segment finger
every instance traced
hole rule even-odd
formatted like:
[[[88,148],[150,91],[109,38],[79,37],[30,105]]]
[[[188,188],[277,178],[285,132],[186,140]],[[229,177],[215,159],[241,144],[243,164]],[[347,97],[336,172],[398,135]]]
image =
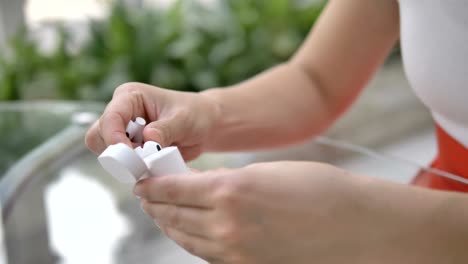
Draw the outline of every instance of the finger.
[[[195,159],[201,154],[202,150],[202,149],[201,145],[193,145],[195,146],[180,147],[179,149],[185,161],[191,161]]]
[[[190,206],[202,208],[214,208],[213,204],[212,193],[218,183],[218,178],[217,174],[209,173],[194,174],[196,173],[188,175],[175,175],[159,177],[152,177],[141,180],[136,185],[134,191],[135,195],[151,202],[173,204],[183,206]]]
[[[197,169],[189,167],[190,168],[188,168],[191,173],[201,173],[201,171]]]
[[[87,133],[86,135],[85,142],[88,148],[95,153],[98,154],[102,153],[105,149],[106,145],[101,135],[100,136],[99,125],[99,120],[97,120],[90,128]]]
[[[143,132],[144,140],[147,141],[154,141],[159,143],[163,146],[166,147],[171,145],[178,141],[183,137],[187,130],[186,127],[186,121],[181,114],[179,114],[172,117],[168,117],[152,122],[146,126]]]
[[[191,235],[173,228],[163,226],[162,230],[164,234],[175,242],[189,253],[193,255],[197,256],[211,263],[225,263],[221,261],[221,253],[220,245],[214,241],[207,240],[202,238]]]
[[[212,215],[212,211],[208,209],[189,207],[182,207],[174,205],[157,203],[151,203],[142,199],[141,206],[145,213],[156,219],[160,226],[167,226],[178,230],[194,236],[198,236],[209,240],[210,226],[210,216]]]
[[[100,120],[99,124],[100,132],[106,146],[119,143],[124,143],[130,146],[132,146],[131,142],[126,135],[126,127],[129,121],[133,119],[133,115],[143,115],[144,111],[142,110],[143,106],[140,106],[140,103],[135,103],[133,99],[127,98],[133,94],[126,94],[124,95],[118,96],[111,101],[108,105],[103,115]]]

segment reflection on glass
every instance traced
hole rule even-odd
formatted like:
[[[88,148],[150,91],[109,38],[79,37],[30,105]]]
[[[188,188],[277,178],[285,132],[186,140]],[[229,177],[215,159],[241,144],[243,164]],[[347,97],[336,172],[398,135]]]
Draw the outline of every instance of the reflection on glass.
[[[0,264],[6,264],[6,254],[4,242],[4,238],[3,223],[3,219],[1,210],[0,211]],[[0,203],[0,208],[1,208],[1,204]]]
[[[14,162],[18,160],[29,151],[43,142],[65,127],[69,124],[69,113],[56,113],[52,118],[50,109],[35,109],[38,111],[28,111],[23,112],[16,109],[8,110],[0,110],[0,130],[2,135],[0,138],[0,172],[5,172]]]
[[[90,259],[97,263],[108,264],[115,263],[115,253],[122,238],[131,232],[128,220],[118,210],[114,198],[107,188],[93,178],[75,169],[66,169],[60,175],[58,181],[48,186],[45,192],[46,207],[51,247],[59,256],[62,264],[74,264],[89,263]],[[91,238],[88,234],[98,234]]]
[[[96,103],[90,103],[82,102],[78,103],[57,101],[57,102],[44,101],[42,102],[22,102],[18,103],[0,102],[0,129],[1,133],[0,142],[0,179],[11,167],[16,162],[22,158],[29,152],[48,140],[71,124],[71,120],[75,113],[81,112],[85,110],[89,112],[99,113],[103,109],[103,105]]]

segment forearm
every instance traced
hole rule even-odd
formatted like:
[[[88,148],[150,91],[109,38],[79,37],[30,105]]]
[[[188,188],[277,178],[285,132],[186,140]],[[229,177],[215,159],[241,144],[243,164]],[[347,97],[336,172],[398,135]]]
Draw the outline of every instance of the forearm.
[[[261,74],[252,79],[229,88],[219,89],[212,89],[202,93],[215,100],[219,106],[219,116],[216,127],[208,146],[208,150],[217,151],[243,150],[274,147],[297,142],[318,134],[328,127],[337,115],[328,107],[326,97],[318,81],[302,70],[300,66],[291,63],[280,65]]]
[[[304,43],[288,63],[274,68],[248,81],[224,90],[210,90],[203,93],[217,101],[220,106],[219,121],[205,149],[214,151],[255,149],[279,146],[300,141],[318,134],[328,127],[336,118],[350,106],[377,68],[384,60],[398,38],[399,28],[398,5],[396,1],[330,1]]]
[[[468,195],[459,193],[445,192],[394,184],[376,180],[364,191],[368,194],[367,207],[371,213],[375,213],[368,225],[373,226],[378,226],[380,234],[380,239],[384,244],[380,249],[371,251],[375,253],[375,262],[386,263],[468,263]]]

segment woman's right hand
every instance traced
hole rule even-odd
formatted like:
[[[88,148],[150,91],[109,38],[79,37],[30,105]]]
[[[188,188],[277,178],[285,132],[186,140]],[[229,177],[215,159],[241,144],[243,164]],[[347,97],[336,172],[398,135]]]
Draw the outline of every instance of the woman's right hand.
[[[86,135],[86,144],[90,150],[98,154],[104,151],[106,147],[113,144],[122,143],[132,146],[132,144],[125,134],[126,127],[129,121],[141,116],[146,119],[148,123],[143,132],[144,141],[155,141],[164,146],[177,145],[186,161],[194,159],[202,153],[213,131],[219,115],[219,107],[214,100],[202,94],[173,91],[139,83],[128,83],[118,87],[115,91],[112,99],[99,120],[95,122]]]

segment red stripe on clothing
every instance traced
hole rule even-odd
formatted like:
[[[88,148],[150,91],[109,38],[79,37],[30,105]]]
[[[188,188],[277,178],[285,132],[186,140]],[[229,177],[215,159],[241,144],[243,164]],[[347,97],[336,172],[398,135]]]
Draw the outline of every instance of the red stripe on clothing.
[[[436,125],[436,131],[438,146],[438,154],[431,167],[451,173],[468,179],[468,149],[461,144],[445,132],[440,126]],[[431,173],[422,171],[415,178],[412,183],[413,185],[425,187],[433,189],[453,191],[464,192],[468,192],[468,184],[466,184]]]

